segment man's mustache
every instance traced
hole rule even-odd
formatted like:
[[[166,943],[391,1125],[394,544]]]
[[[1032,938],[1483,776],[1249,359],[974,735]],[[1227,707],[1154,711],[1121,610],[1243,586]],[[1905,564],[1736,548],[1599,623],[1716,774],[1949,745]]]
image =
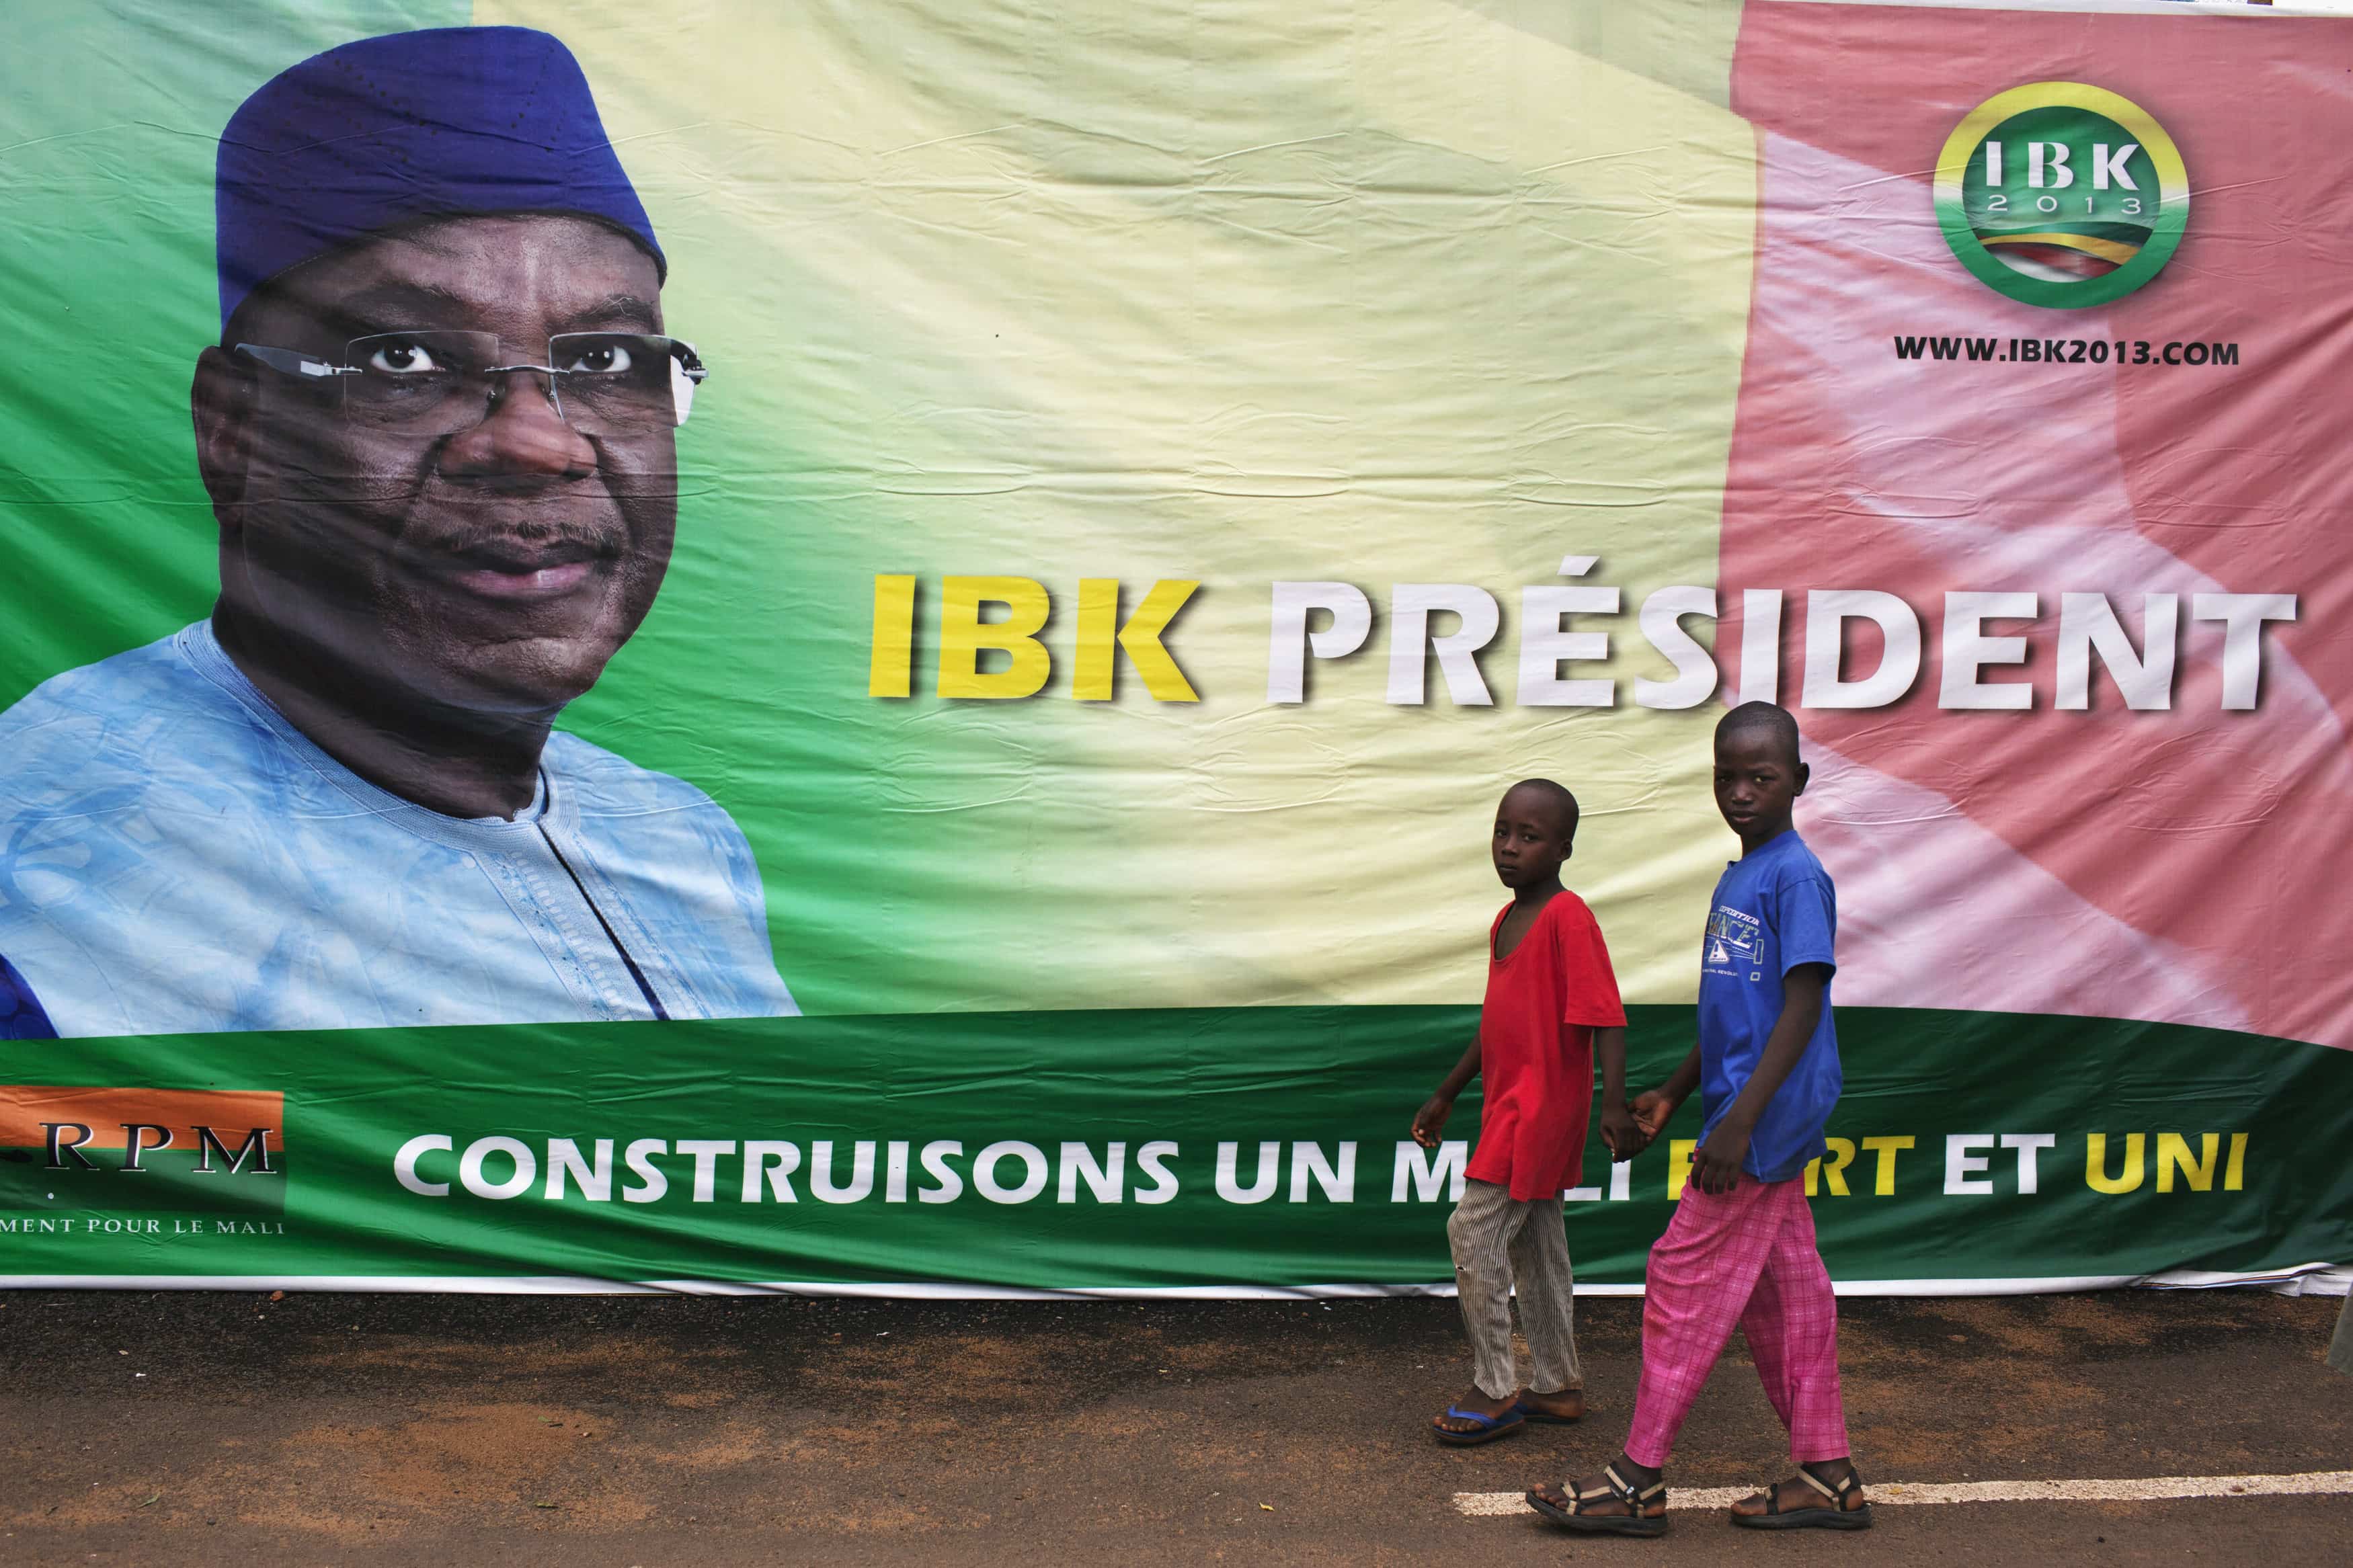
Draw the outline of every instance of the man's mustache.
[[[564,479],[466,481],[453,480],[431,470],[354,471],[290,466],[281,468],[269,493],[248,493],[248,503],[369,507],[414,503],[429,499],[435,505],[457,508],[471,505],[498,506],[501,500],[527,500],[587,484],[620,499],[667,499],[677,495],[681,475],[674,460],[659,468],[625,468],[616,464],[598,468],[592,479]]]
[[[518,516],[471,521],[462,530],[413,523],[387,542],[394,555],[429,563],[455,561],[518,568],[576,560],[616,558],[626,551],[630,538],[627,527],[617,517],[601,524],[571,514],[542,517]]]
[[[413,513],[395,519],[304,506],[278,508],[279,529],[293,539],[307,536],[312,542],[306,548],[345,558],[376,554],[424,567],[467,562],[506,569],[525,569],[572,561],[617,559],[629,550],[632,534],[626,519],[617,515],[597,518],[576,501],[567,507],[552,500],[539,507],[507,499],[465,509],[436,508],[430,516]]]
[[[394,544],[395,556],[429,565],[457,564],[508,571],[527,571],[582,561],[618,559],[628,545],[627,531],[617,526],[603,529],[566,525],[550,527],[528,523],[512,528],[478,531],[461,535],[418,539],[405,535]]]

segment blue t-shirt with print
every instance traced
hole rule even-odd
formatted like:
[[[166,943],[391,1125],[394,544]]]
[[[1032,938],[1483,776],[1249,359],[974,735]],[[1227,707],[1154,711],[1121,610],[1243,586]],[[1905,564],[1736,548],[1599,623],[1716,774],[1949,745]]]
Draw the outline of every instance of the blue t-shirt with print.
[[[1714,1131],[1754,1072],[1784,1005],[1784,976],[1799,964],[1821,963],[1834,970],[1835,897],[1832,880],[1793,828],[1730,864],[1716,886],[1703,942],[1698,1020],[1704,1120],[1701,1142]],[[1827,981],[1820,1018],[1804,1052],[1757,1121],[1742,1168],[1762,1182],[1790,1180],[1824,1152],[1823,1130],[1843,1086]]]

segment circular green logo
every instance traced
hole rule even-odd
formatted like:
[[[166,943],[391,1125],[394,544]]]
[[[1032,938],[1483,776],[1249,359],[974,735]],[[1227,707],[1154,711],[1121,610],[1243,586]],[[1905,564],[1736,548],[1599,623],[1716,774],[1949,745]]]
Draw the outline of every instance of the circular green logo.
[[[2111,91],[2080,83],[2051,81],[2015,87],[1983,102],[1952,132],[1938,159],[1934,184],[1934,209],[1956,258],[1977,278],[2007,297],[2031,305],[2070,309],[2105,304],[2145,286],[2167,264],[2184,233],[2190,198],[2186,172],[2178,149],[2161,127],[2138,106]]]

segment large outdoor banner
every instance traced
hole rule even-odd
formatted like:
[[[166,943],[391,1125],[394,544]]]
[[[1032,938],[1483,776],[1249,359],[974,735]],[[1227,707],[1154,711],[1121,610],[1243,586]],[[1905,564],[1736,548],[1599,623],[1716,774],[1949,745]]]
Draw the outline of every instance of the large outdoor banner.
[[[1812,773],[1796,824],[1837,883],[1836,1022],[1846,1089],[1807,1184],[1841,1289],[1970,1290],[2288,1274],[2353,1259],[2353,450],[2344,417],[2353,374],[2353,22],[2170,5],[1878,5],[1780,0],[1384,0],[1378,4],[766,0],[111,0],[0,14],[0,1282],[153,1286],[1225,1292],[1451,1288],[1443,1224],[1478,1123],[1471,1095],[1430,1150],[1408,1122],[1478,1026],[1496,799],[1517,778],[1557,779],[1583,805],[1567,881],[1598,915],[1628,1008],[1637,1089],[1690,1048],[1701,963],[1739,963],[1710,891],[1739,846],[1713,804],[1710,733],[1729,702],[1769,698],[1796,714]],[[1582,1286],[1633,1289],[1691,1165],[1696,1107],[1627,1166],[1592,1140],[1567,1220]]]

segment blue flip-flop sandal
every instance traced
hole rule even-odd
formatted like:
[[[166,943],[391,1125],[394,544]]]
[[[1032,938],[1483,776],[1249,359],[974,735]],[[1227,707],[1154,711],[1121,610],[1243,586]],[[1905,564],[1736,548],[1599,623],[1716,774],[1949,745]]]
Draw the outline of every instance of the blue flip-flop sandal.
[[[1482,1445],[1509,1435],[1525,1426],[1526,1416],[1517,1403],[1502,1415],[1492,1416],[1450,1405],[1444,1414],[1446,1417],[1472,1422],[1478,1426],[1476,1431],[1454,1432],[1433,1425],[1430,1429],[1436,1440],[1443,1446],[1463,1447]]]

